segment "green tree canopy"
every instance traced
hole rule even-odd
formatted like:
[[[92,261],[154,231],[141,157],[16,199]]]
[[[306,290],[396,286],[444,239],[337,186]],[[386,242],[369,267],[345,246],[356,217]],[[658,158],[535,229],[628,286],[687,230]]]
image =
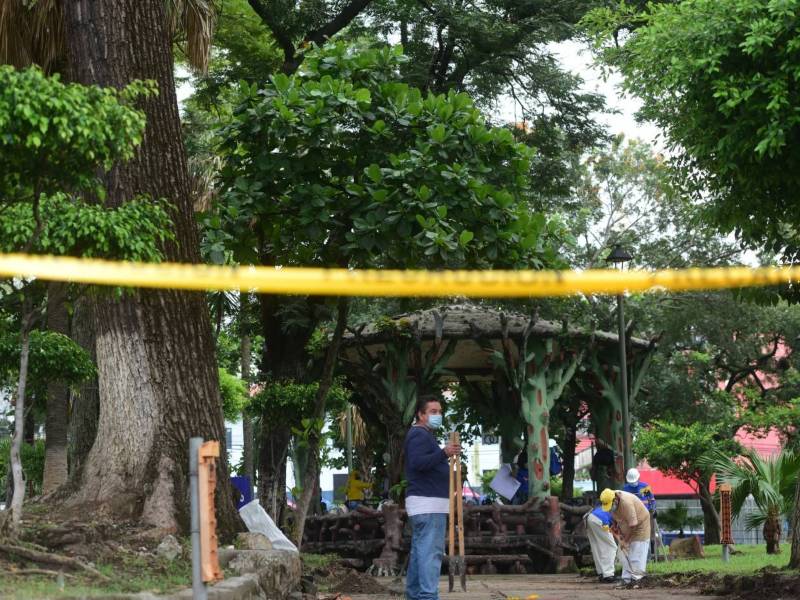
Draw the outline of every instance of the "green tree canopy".
[[[242,262],[270,256],[276,264],[407,267],[522,266],[539,267],[558,264],[557,248],[563,231],[559,221],[532,211],[528,202],[530,149],[516,142],[508,130],[489,127],[468,96],[461,94],[427,95],[399,81],[398,68],[406,61],[399,48],[369,48],[335,42],[309,56],[300,72],[292,77],[277,74],[263,91],[246,85],[232,124],[221,133],[225,141],[224,195],[211,222],[220,224],[220,248],[233,247]]]
[[[666,421],[652,421],[650,426],[639,431],[634,442],[634,452],[636,456],[646,459],[649,464],[667,474],[695,486],[699,480],[709,479],[714,470],[701,464],[701,458],[713,450],[722,449],[730,455],[735,455],[739,448],[738,443],[728,437],[724,437],[714,427],[704,423],[694,423],[688,426]]]
[[[0,208],[0,251],[9,252],[20,251],[101,256],[150,261],[159,260],[161,243],[169,239],[169,219],[163,203],[134,200],[118,209],[107,209],[90,201],[105,196],[100,176],[117,162],[130,159],[142,138],[145,122],[143,113],[130,105],[134,99],[153,93],[151,86],[136,82],[122,90],[62,83],[58,76],[46,77],[37,67],[19,71],[7,66],[0,66]]]
[[[594,33],[602,62],[621,70],[624,90],[642,99],[643,104],[638,117],[657,123],[667,135],[682,184],[698,195],[707,195],[713,218],[723,231],[735,231],[748,241],[795,259],[799,248],[796,189],[800,183],[800,157],[794,148],[800,131],[800,116],[796,113],[800,92],[793,83],[800,75],[797,57],[798,46],[797,1],[751,0],[690,0],[676,3],[648,4],[646,9],[624,3],[615,8],[598,9],[585,21]]]
[[[96,376],[95,366],[86,350],[65,335],[49,331],[32,331],[30,338],[30,350],[28,370],[33,394],[38,395],[45,393],[47,384],[54,381],[62,381],[74,386]],[[20,352],[20,337],[19,332],[0,331],[0,388],[4,388],[9,392],[14,390],[19,374]]]

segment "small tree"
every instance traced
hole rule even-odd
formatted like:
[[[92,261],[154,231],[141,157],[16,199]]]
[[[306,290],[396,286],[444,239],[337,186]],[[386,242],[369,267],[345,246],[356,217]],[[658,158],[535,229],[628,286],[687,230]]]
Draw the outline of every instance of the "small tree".
[[[762,527],[764,537],[768,554],[779,554],[782,529],[781,523],[783,516],[792,513],[795,486],[800,472],[800,456],[787,448],[775,457],[764,458],[752,449],[745,449],[738,458],[715,449],[700,461],[703,466],[716,472],[719,482],[732,485],[731,503],[734,516],[738,516],[741,512],[748,496],[752,496],[758,510],[748,515],[744,522],[748,528]]]
[[[668,530],[678,530],[680,539],[685,537],[684,529],[693,529],[703,525],[704,520],[702,516],[690,516],[686,504],[677,501],[674,506],[668,509],[659,512],[659,518],[660,524],[665,526]]]
[[[735,455],[739,447],[737,442],[720,436],[721,427],[699,422],[687,426],[671,422],[653,421],[648,427],[639,432],[634,443],[635,456],[645,459],[652,466],[671,476],[675,477],[690,485],[697,491],[703,510],[706,536],[705,543],[718,543],[721,523],[710,489],[713,468],[701,462],[701,458],[710,452],[721,447],[730,455]]]

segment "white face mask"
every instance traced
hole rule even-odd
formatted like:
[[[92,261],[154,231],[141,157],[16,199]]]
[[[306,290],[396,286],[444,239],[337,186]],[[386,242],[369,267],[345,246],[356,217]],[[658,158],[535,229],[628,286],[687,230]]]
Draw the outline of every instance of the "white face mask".
[[[437,429],[441,427],[443,418],[441,414],[432,414],[434,415],[429,415],[427,423],[428,427],[432,429]]]

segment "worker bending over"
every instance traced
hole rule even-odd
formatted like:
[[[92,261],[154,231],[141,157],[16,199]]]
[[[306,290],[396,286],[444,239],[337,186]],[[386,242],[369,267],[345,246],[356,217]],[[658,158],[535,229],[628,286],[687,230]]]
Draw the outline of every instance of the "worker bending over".
[[[613,524],[619,532],[619,546],[623,568],[622,573],[622,584],[632,585],[645,576],[649,551],[650,533],[650,515],[645,506],[637,496],[628,492],[605,489],[600,496],[602,509],[611,513]]]
[[[615,572],[615,561],[618,549],[611,531],[612,519],[610,512],[603,510],[602,506],[598,506],[585,516],[587,536],[589,540],[593,559],[598,576],[601,583],[616,583]]]

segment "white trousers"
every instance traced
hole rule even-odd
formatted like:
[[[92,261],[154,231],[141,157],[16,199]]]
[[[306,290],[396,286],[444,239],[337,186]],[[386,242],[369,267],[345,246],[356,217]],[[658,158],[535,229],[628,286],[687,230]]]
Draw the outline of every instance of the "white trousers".
[[[649,541],[635,541],[630,543],[630,546],[625,550],[620,549],[620,559],[623,567],[622,574],[622,580],[626,582],[639,580],[645,576],[646,572],[647,561],[649,553]]]
[[[601,520],[590,513],[586,519],[586,529],[596,570],[598,575],[604,577],[613,577],[615,570],[615,559],[617,552],[617,546],[613,537],[609,530],[604,529]]]

